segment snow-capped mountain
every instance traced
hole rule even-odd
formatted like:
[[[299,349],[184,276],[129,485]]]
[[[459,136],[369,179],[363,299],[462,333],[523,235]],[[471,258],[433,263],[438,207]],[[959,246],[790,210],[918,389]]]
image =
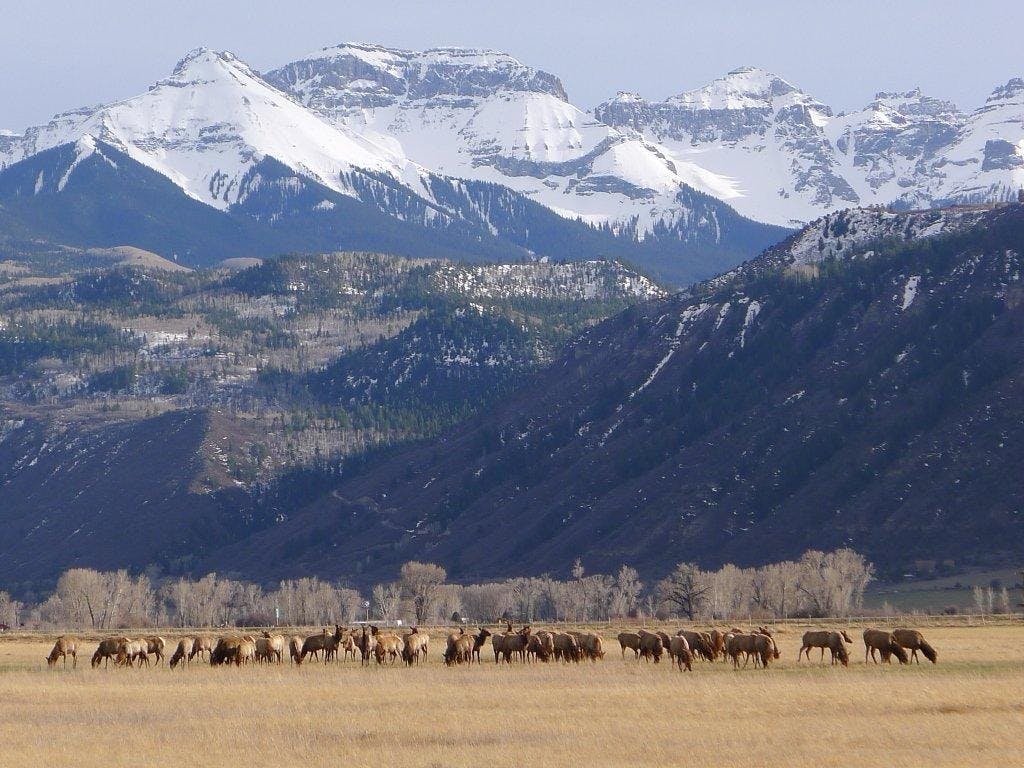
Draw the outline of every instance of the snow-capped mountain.
[[[793,227],[837,209],[878,204],[905,208],[1004,200],[1016,195],[1024,180],[1024,81],[1014,80],[996,90],[984,105],[971,115],[962,114],[954,104],[913,91],[905,93],[879,93],[870,105],[856,112],[839,114],[773,73],[749,67],[736,70],[706,86],[656,103],[624,92],[595,108],[595,116],[605,123],[637,134],[666,148],[673,159],[698,165],[729,183],[728,194],[718,196],[746,216]]]
[[[683,283],[725,270],[784,237],[783,227],[798,227],[836,210],[880,204],[904,209],[1010,199],[1024,183],[1024,81],[1012,79],[971,115],[918,91],[879,94],[865,109],[843,115],[773,73],[747,67],[658,103],[624,92],[589,113],[572,104],[560,80],[500,52],[447,48],[419,52],[343,43],[261,75],[231,54],[198,48],[146,93],[115,103],[69,111],[20,134],[0,133],[0,189],[20,196],[13,228],[26,237],[53,234],[39,228],[55,210],[49,202],[37,211],[23,196],[64,193],[68,180],[104,157],[116,169],[118,154],[168,180],[192,201],[267,228],[225,248],[237,255],[267,255],[285,243],[287,249],[357,248],[470,260],[546,257],[577,260],[597,255],[629,259],[668,281]],[[90,231],[83,215],[77,245],[122,245],[110,230]],[[24,168],[11,183],[3,170],[36,159],[29,185]],[[138,245],[168,255],[156,236]],[[176,246],[196,254],[186,238],[174,237]],[[68,147],[43,163],[44,152]]]
[[[445,48],[419,53],[358,44],[345,44],[325,49],[266,74],[268,81],[293,95],[334,124],[367,137],[376,144],[390,146],[421,165],[444,175],[503,184],[566,216],[647,234],[658,225],[673,227],[684,221],[687,230],[715,224],[689,215],[692,211],[679,200],[679,193],[691,189],[725,200],[731,190],[727,183],[693,163],[676,160],[646,137],[622,132],[591,117],[570,102],[560,81],[553,75],[527,67],[505,53]]]
[[[86,158],[121,155],[169,180],[189,198],[225,213],[288,231],[289,250],[354,248],[468,259],[520,259],[537,256],[576,260],[597,255],[630,259],[669,281],[684,282],[711,275],[778,240],[785,232],[745,220],[714,196],[698,170],[673,161],[642,137],[627,137],[569,104],[558,78],[529,68],[504,54],[446,49],[417,54],[364,46],[342,46],[262,77],[232,54],[197,48],[145,93],[119,102],[69,111],[0,143],[0,172],[34,160],[32,191],[26,188],[24,168],[0,187],[20,197],[16,205],[34,226],[49,215],[26,209],[25,195],[60,194]],[[266,256],[283,239],[250,232],[244,250],[226,242],[223,250]],[[78,227],[78,245],[116,245],[113,232]],[[163,253],[159,237],[130,243]],[[250,253],[252,241],[267,243],[260,253]],[[14,227],[37,235],[19,219]],[[67,146],[44,162],[35,159]]]
[[[344,193],[352,191],[345,177],[354,172],[376,172],[416,185],[424,173],[405,158],[371,142],[364,137],[330,125],[267,84],[246,65],[232,55],[198,48],[179,62],[170,77],[155,84],[144,94],[106,106],[82,109],[58,115],[46,125],[32,128],[6,151],[11,163],[49,148],[77,141],[88,135],[121,150],[134,159],[171,179],[191,197],[219,209],[243,201],[253,181],[246,177],[261,159],[270,156],[330,189]]]

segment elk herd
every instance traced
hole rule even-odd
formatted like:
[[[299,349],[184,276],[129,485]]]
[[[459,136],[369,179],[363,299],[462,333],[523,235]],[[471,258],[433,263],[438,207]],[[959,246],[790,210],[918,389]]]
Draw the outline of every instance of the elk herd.
[[[345,629],[337,625],[308,636],[290,636],[266,630],[256,634],[234,634],[218,637],[201,634],[180,638],[167,663],[172,669],[189,665],[196,658],[211,665],[282,664],[286,653],[296,666],[310,661],[359,660],[362,665],[402,663],[411,667],[427,660],[431,636],[417,627],[403,633],[365,625],[357,629]],[[645,629],[620,632],[617,637],[623,659],[629,650],[635,659],[658,664],[666,654],[673,669],[692,671],[694,660],[732,662],[734,669],[750,664],[765,669],[781,656],[774,633],[762,625],[752,632],[739,629],[701,631],[681,629],[674,635]],[[603,639],[595,632],[536,630],[528,625],[516,631],[509,622],[504,632],[492,632],[484,627],[473,633],[464,628],[448,633],[442,659],[447,666],[478,663],[489,640],[495,664],[598,661],[604,659]],[[937,664],[937,653],[918,629],[864,629],[865,663],[920,662],[918,653]],[[123,636],[100,640],[92,657],[90,666],[148,666],[162,663],[169,643],[160,635],[133,639]],[[804,633],[796,661],[811,660],[811,650],[820,649],[819,662],[823,662],[826,649],[833,664],[848,666],[850,657],[847,647],[854,642],[845,630],[812,630]],[[76,668],[78,639],[61,635],[46,658],[51,668],[61,661],[66,669],[69,656]]]

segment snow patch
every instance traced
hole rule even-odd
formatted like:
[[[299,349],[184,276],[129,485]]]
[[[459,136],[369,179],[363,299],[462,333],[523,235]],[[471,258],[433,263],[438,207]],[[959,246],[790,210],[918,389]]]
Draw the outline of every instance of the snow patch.
[[[911,276],[907,281],[904,287],[901,307],[901,311],[907,310],[912,304],[916,297],[921,279],[920,276]]]

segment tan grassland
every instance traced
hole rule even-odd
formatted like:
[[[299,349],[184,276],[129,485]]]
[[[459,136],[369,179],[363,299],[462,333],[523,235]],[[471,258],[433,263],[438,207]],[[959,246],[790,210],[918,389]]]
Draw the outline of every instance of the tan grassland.
[[[10,768],[25,766],[162,766],[377,766],[645,766],[937,766],[1018,765],[1024,752],[1024,625],[1005,624],[979,627],[931,626],[925,634],[939,652],[939,663],[907,667],[865,665],[859,627],[850,630],[855,641],[849,669],[796,661],[803,626],[780,627],[781,660],[768,671],[695,661],[693,674],[619,657],[617,626],[601,628],[607,657],[600,663],[495,666],[488,644],[482,665],[447,668],[440,662],[444,630],[434,631],[428,664],[415,668],[361,668],[358,662],[213,669],[198,661],[186,669],[89,669],[94,640],[84,641],[77,670],[48,670],[44,660],[54,636],[22,635],[0,637],[0,765]]]

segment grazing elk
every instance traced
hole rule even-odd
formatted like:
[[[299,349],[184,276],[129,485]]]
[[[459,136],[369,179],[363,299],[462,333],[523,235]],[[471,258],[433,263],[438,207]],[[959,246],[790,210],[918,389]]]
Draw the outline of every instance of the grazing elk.
[[[678,665],[679,672],[683,670],[692,671],[692,653],[686,638],[680,634],[670,638],[669,654],[673,662]]]
[[[63,659],[63,665],[66,670],[67,658],[70,654],[73,662],[73,668],[77,668],[77,639],[69,636],[60,636],[55,642],[54,646],[46,658],[48,667],[52,667],[57,663],[58,659]]]
[[[150,636],[142,640],[146,646],[147,653],[155,657],[157,664],[161,664],[165,656],[164,652],[166,648],[167,642],[163,637],[155,636]]]
[[[193,639],[193,646],[191,651],[189,652],[188,661],[191,661],[196,655],[203,659],[205,653],[205,657],[208,661],[217,642],[215,638],[209,635],[196,635]]]
[[[711,638],[710,634],[698,632],[693,630],[679,629],[676,636],[685,637],[692,653],[707,661],[714,661],[717,656]]]
[[[119,644],[116,656],[116,663],[121,666],[125,666],[132,667],[137,662],[140,668],[144,663],[148,668],[150,664],[148,652],[148,643],[144,640],[131,640],[127,638],[122,638]]]
[[[733,634],[727,638],[726,651],[733,660],[734,668],[739,668],[739,657],[741,653],[745,655],[744,668],[753,655],[755,662],[755,667],[760,665],[766,670],[771,660],[779,658],[779,652],[772,636],[758,632],[747,634]]]
[[[921,632],[913,629],[897,628],[892,633],[895,642],[902,648],[911,651],[910,660],[920,663],[917,654],[919,650],[933,664],[937,663],[937,652],[924,638]]]
[[[109,665],[110,659],[116,661],[117,653],[122,641],[127,641],[127,638],[109,638],[101,640],[91,660],[91,668],[97,668],[102,661],[105,667]]]
[[[901,665],[908,663],[908,656],[906,652],[897,642],[893,633],[886,630],[869,628],[864,630],[863,635],[865,647],[865,663],[867,663],[869,656],[874,663],[878,663],[875,654],[879,652],[883,663],[891,663],[891,657],[895,656]]]
[[[176,648],[169,661],[169,667],[173,669],[179,664],[190,663],[192,656],[192,651],[195,641],[191,636],[180,639]]]
[[[456,664],[467,663],[471,661],[473,652],[474,642],[474,637],[466,633],[464,628],[460,628],[459,632],[450,633],[447,638],[446,649],[443,656],[445,664],[449,666]]]
[[[656,664],[660,662],[662,656],[664,651],[664,640],[659,634],[642,629],[638,633],[640,645],[639,650],[639,658],[643,658],[646,661],[652,661]]]
[[[620,645],[621,656],[624,660],[624,653],[627,648],[633,651],[637,660],[640,658],[640,635],[636,632],[622,632],[618,634],[617,639]]]
[[[556,660],[560,659],[565,662],[579,662],[582,657],[582,650],[576,636],[569,633],[554,633],[555,656]]]
[[[849,666],[849,656],[846,646],[848,635],[844,632],[838,632],[826,630],[813,630],[803,633],[801,649],[798,653],[798,663],[804,654],[809,662],[809,653],[812,648],[817,648],[821,649],[820,661],[823,662],[824,649],[830,649],[831,661],[833,665],[838,661],[844,666]]]

